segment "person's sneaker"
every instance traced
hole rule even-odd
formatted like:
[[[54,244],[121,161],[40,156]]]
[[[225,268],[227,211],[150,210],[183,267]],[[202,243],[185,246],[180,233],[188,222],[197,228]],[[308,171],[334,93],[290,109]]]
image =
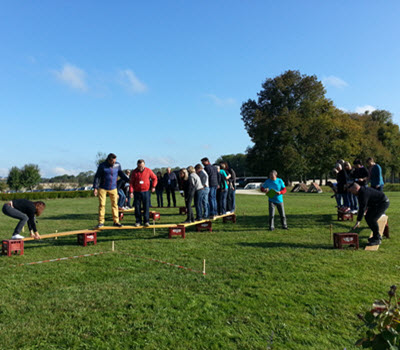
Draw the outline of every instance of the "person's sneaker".
[[[21,234],[17,234],[15,235],[14,235],[10,238],[13,240],[17,240],[24,239],[24,236],[20,235]]]
[[[274,231],[274,227],[270,227],[269,230],[270,231]]]
[[[288,230],[288,227],[286,226],[287,227],[283,227],[284,230]]]
[[[114,222],[113,226],[116,227],[122,227],[123,225],[122,224],[118,222]]]
[[[377,239],[370,241],[369,242],[368,244],[367,242],[367,246],[374,246],[379,245],[381,244],[381,240],[375,240]]]
[[[144,225],[144,227],[149,227],[150,225],[149,221],[148,223],[147,221]]]
[[[104,227],[104,223],[101,223],[99,224],[94,228],[97,229]]]
[[[351,213],[353,214],[357,214],[359,212],[356,210],[352,210]]]
[[[134,226],[137,227],[141,226],[141,224],[139,223],[135,223]]]

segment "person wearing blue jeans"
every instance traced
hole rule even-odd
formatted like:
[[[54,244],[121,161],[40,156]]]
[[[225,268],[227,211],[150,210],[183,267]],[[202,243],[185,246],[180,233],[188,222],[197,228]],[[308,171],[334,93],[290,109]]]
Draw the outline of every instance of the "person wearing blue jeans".
[[[222,215],[226,214],[227,201],[228,189],[228,181],[230,177],[225,171],[226,167],[224,163],[221,163],[219,173],[220,171],[221,176],[220,193],[220,210],[219,214]]]
[[[196,172],[200,178],[201,182],[203,186],[203,190],[201,194],[200,204],[202,208],[203,213],[202,218],[205,219],[209,218],[209,212],[210,214],[209,205],[209,194],[210,190],[209,185],[209,180],[207,172],[204,170],[202,165],[198,163],[195,167]]]
[[[204,167],[204,169],[208,176],[209,182],[209,212],[210,218],[214,218],[217,214],[217,200],[216,200],[218,184],[218,172],[215,166],[212,165],[207,157],[201,159],[201,161]]]

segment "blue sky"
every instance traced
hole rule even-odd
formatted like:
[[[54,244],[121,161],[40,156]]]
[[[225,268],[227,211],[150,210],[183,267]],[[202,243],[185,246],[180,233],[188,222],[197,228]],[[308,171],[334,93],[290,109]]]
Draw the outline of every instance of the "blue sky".
[[[240,106],[247,99],[256,97],[265,79],[274,77],[289,69],[299,70],[302,74],[315,75],[324,83],[328,95],[337,107],[350,111],[385,109],[393,113],[395,122],[400,125],[400,101],[399,96],[400,66],[399,23],[400,1],[393,1],[217,1],[162,0],[158,1],[0,1],[0,85],[1,155],[0,176],[6,176],[11,167],[31,163],[38,164],[43,176],[49,177],[66,173],[72,174],[95,169],[96,152],[116,153],[123,168],[134,168],[138,158],[145,158],[148,167],[195,165],[205,155],[213,161],[221,155],[244,152],[251,143],[241,121]]]

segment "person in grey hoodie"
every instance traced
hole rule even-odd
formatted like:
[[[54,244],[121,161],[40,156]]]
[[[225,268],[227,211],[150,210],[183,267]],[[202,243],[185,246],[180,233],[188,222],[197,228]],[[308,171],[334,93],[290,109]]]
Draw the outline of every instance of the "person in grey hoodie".
[[[193,198],[195,199],[196,219],[201,217],[201,204],[199,198],[201,198],[197,192],[203,190],[203,186],[200,178],[197,174],[193,166],[188,166],[187,170],[189,174],[188,181],[189,182],[188,187],[188,197],[186,202],[187,212],[187,218],[184,223],[194,222],[194,215],[192,210],[191,205]]]

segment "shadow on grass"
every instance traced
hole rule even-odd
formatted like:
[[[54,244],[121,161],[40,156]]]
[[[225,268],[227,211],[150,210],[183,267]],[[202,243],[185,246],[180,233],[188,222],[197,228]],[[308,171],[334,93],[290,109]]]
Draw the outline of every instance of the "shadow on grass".
[[[45,217],[41,218],[40,220],[46,221],[47,219],[48,221],[55,220],[92,220],[96,222],[97,222],[98,218],[98,213],[89,213],[91,214],[86,213],[74,214],[76,213],[72,214],[67,214],[55,216]]]
[[[294,248],[315,249],[323,249],[330,250],[334,249],[332,245],[324,244],[314,244],[296,243],[274,242],[267,242],[251,243],[246,243],[242,242],[237,244],[243,247],[264,248],[262,249],[269,248]]]

